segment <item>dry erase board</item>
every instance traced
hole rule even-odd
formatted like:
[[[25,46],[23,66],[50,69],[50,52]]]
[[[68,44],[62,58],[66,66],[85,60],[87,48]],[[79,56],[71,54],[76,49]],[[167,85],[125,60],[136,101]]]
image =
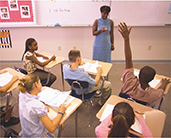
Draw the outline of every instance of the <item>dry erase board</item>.
[[[43,25],[54,25],[57,23],[64,25],[92,25],[95,19],[99,18],[101,16],[99,8],[103,5],[111,5],[111,9],[110,18],[114,20],[115,25],[117,25],[120,21],[124,21],[128,23],[126,24],[132,25],[143,26],[147,26],[171,24],[171,14],[168,13],[169,9],[170,3],[169,1],[68,1],[46,0],[42,0],[44,1],[38,0],[40,1],[36,1],[37,16],[38,24]]]

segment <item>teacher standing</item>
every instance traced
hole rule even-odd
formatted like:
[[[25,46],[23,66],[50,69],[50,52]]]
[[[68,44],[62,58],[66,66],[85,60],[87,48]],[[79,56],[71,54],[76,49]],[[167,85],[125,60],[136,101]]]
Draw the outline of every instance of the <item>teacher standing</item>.
[[[93,25],[93,36],[95,36],[95,39],[93,47],[93,60],[104,61],[102,62],[107,62],[111,63],[111,50],[112,52],[115,48],[114,47],[114,36],[113,32],[114,28],[114,22],[110,19],[108,17],[109,13],[111,10],[109,6],[105,6],[105,5],[100,8],[101,16],[101,18],[95,20],[94,24]]]

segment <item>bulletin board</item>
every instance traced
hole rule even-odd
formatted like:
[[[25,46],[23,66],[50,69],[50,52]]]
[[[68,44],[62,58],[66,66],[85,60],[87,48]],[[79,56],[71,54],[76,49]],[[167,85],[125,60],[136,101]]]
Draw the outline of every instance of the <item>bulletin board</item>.
[[[32,0],[1,0],[0,3],[0,24],[1,26],[6,25],[14,26],[17,25],[21,26],[23,24],[36,24],[35,15],[34,1]]]

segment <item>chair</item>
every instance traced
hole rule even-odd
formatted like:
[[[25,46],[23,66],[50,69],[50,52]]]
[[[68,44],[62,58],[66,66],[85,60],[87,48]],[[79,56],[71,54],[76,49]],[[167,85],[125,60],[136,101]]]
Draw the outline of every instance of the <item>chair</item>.
[[[88,125],[90,128],[91,124],[92,114],[94,103],[93,105],[92,99],[94,96],[96,92],[96,91],[86,94],[85,95],[83,89],[86,88],[88,88],[89,84],[88,82],[84,81],[80,81],[68,79],[66,79],[66,80],[71,87],[71,96],[81,99],[83,102],[83,103],[87,101],[89,101],[91,105],[90,112],[90,116],[89,125]],[[73,90],[73,87],[81,89],[82,93],[83,94],[79,95],[74,91],[76,90]]]
[[[162,99],[160,101],[158,108],[159,111],[165,98],[165,95],[163,95]]]
[[[132,99],[129,95],[122,92],[119,93],[119,97],[121,97],[135,102],[139,103],[143,105],[147,105],[147,103],[143,101],[137,100],[133,98]]]
[[[25,69],[17,67],[18,66],[14,66],[15,70],[24,74],[27,75],[28,73]],[[42,86],[46,86],[48,84],[47,79],[45,80],[41,80],[41,82]]]
[[[7,101],[5,106],[0,107],[0,117],[1,121],[0,119],[1,123],[4,121],[4,120],[6,116],[6,114],[9,108],[11,108],[10,103],[10,97],[12,94],[10,91],[9,93],[5,93],[5,95],[1,96],[0,99],[2,101],[4,99]],[[0,91],[0,93],[1,93],[1,92]]]

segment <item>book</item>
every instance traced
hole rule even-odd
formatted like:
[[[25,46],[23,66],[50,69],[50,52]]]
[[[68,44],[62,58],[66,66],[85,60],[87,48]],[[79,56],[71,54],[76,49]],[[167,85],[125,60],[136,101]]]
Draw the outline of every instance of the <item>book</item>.
[[[54,89],[47,87],[47,88],[38,94],[39,99],[38,97],[38,99],[48,105],[58,110],[61,104],[65,104],[68,105],[73,99],[74,98],[68,95],[72,92],[70,91],[64,91],[62,92],[56,89]]]
[[[100,119],[100,121],[103,121],[108,115],[109,117],[110,113],[111,115],[114,108],[115,105],[107,104],[104,110]],[[135,116],[135,123],[131,126],[131,130],[132,129],[137,132],[141,134],[142,134],[141,126],[137,118]],[[145,118],[145,115],[142,116]]]
[[[13,75],[8,72],[5,73],[1,74],[0,75],[0,85],[1,87],[4,86],[10,82],[13,76]]]
[[[87,72],[97,73],[97,69],[95,69],[99,66],[102,67],[102,65],[98,65],[98,61],[97,60],[94,64],[89,62],[87,62],[83,65],[79,66],[79,68],[82,68]]]
[[[159,84],[161,80],[159,79],[154,78],[153,80],[149,82],[149,85],[153,88],[154,88]],[[138,77],[136,78],[139,78],[139,72],[138,71],[134,71],[134,75]]]

